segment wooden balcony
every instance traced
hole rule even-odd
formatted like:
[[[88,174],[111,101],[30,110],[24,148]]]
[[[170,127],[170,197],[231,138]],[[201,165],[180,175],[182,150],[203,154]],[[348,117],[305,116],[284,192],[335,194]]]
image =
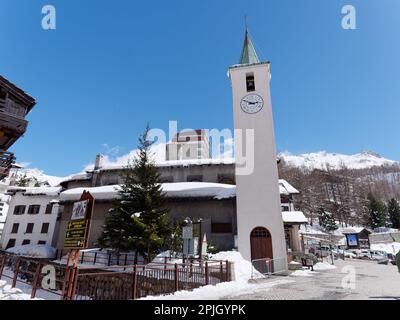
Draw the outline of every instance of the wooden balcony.
[[[15,117],[14,115],[3,112],[0,108],[0,150],[6,150],[19,138],[25,133],[27,126],[28,122],[24,119],[19,117]]]
[[[36,103],[34,99],[12,83],[0,75],[0,149],[5,151],[21,137],[25,133],[28,123],[25,119],[25,117],[30,111]]]

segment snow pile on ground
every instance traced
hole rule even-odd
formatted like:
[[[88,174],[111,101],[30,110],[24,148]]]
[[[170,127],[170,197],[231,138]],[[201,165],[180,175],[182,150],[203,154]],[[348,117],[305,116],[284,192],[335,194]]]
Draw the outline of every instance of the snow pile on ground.
[[[319,262],[313,266],[314,270],[319,271],[329,270],[336,269],[336,266],[333,265],[328,263],[329,262]]]
[[[164,264],[165,262],[165,258],[168,258],[167,261],[168,264],[173,264],[177,263],[178,264],[182,264],[183,262],[184,261],[180,258],[174,258],[177,256],[175,252],[170,250],[169,250],[162,252],[155,257],[150,264],[147,265],[152,266],[156,266],[156,265],[161,263]]]
[[[234,263],[234,280],[241,281],[248,281],[252,276],[252,266],[251,262],[245,260],[239,252],[235,251],[227,251],[225,252],[221,252],[211,255],[211,260],[220,260],[225,261],[227,260]],[[253,276],[262,276],[254,269]]]
[[[325,271],[329,270],[336,269],[336,266],[332,265],[327,262],[318,262],[313,266],[314,271],[312,271],[309,269],[305,267],[299,270],[297,270],[291,273],[290,276],[297,277],[311,277],[319,273],[315,271]]]
[[[386,253],[393,254],[397,254],[400,250],[400,243],[398,242],[394,242],[390,243],[387,243],[371,244],[371,249],[374,250],[385,251]]]
[[[312,271],[307,268],[308,269],[305,269],[297,270],[291,273],[290,276],[295,277],[311,277],[313,276],[318,272]]]
[[[280,280],[273,280],[262,283],[248,283],[252,275],[252,269],[251,263],[243,258],[239,252],[233,251],[229,251],[227,252],[220,252],[211,256],[211,260],[227,260],[234,263],[234,281],[221,283],[214,286],[210,285],[201,287],[190,291],[183,290],[170,295],[156,296],[149,296],[142,299],[145,300],[218,300],[223,298],[240,294],[248,294],[268,290],[277,285],[285,284],[295,282],[291,280],[284,279]]]
[[[7,252],[26,257],[39,258],[50,259],[54,258],[56,253],[56,249],[50,246],[46,245],[24,245],[22,246],[18,246],[11,248],[7,249]]]
[[[0,300],[31,300],[30,295],[28,294],[23,293],[23,291],[17,288],[12,288],[6,281],[0,280]]]

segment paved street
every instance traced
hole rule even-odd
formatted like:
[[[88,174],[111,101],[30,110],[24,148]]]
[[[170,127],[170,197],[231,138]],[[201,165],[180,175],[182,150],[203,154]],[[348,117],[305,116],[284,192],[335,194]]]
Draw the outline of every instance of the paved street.
[[[268,290],[254,290],[255,293],[225,297],[222,299],[236,299],[251,300],[255,299],[264,300],[300,300],[304,299],[333,300],[385,299],[390,300],[400,300],[400,274],[395,266],[391,265],[380,265],[375,262],[364,261],[360,260],[350,260],[342,261],[335,261],[336,269],[327,271],[319,271],[310,277],[296,277],[290,276],[284,278],[293,280],[296,282],[278,285]],[[342,284],[343,278],[348,279],[354,279],[350,273],[355,270],[355,288],[343,288]],[[272,282],[283,277],[274,277],[261,282]]]

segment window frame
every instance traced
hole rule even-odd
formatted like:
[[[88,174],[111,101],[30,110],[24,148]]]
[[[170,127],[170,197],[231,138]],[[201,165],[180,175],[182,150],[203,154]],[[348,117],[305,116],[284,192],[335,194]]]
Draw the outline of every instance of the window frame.
[[[13,215],[24,215],[26,212],[26,205],[16,205],[14,208]],[[17,210],[18,209],[20,209],[23,208],[23,210],[24,211],[20,212],[21,210],[18,210],[18,213]]]
[[[46,222],[44,222],[43,224],[42,222],[41,230],[41,234],[48,234],[49,232],[50,223]],[[46,231],[47,232],[44,232],[44,228],[45,224],[47,226]]]
[[[31,215],[35,215],[40,213],[40,210],[41,206],[39,205],[29,205],[28,210],[28,212],[27,213]],[[32,212],[33,210],[33,208],[37,208],[37,212]]]
[[[13,223],[12,227],[11,234],[18,234],[20,223]],[[16,226],[16,231],[14,231],[14,229]]]
[[[25,229],[25,234],[32,234],[34,229],[34,223],[27,223],[26,230]],[[31,227],[28,231],[28,229],[31,225]]]

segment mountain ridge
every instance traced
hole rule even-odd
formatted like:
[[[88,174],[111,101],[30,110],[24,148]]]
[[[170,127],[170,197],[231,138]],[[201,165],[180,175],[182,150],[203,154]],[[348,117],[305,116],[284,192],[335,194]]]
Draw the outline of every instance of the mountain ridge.
[[[350,169],[365,169],[377,166],[388,165],[394,165],[398,164],[400,167],[400,162],[384,158],[376,152],[370,151],[364,151],[351,155],[329,152],[325,151],[313,152],[295,155],[287,151],[278,154],[278,157],[284,160],[289,165],[297,167],[305,167],[309,169],[320,169],[324,170],[328,169],[340,169],[344,165]],[[36,178],[39,182],[44,183],[46,182],[52,186],[58,185],[62,181],[76,174],[73,174],[63,177],[48,175],[43,170],[36,168],[19,169],[18,175],[21,176],[26,175],[31,178]],[[129,154],[121,157],[118,159],[124,159],[133,154],[131,151]],[[86,166],[86,170],[90,168],[90,166]],[[113,161],[108,161],[108,165]]]

